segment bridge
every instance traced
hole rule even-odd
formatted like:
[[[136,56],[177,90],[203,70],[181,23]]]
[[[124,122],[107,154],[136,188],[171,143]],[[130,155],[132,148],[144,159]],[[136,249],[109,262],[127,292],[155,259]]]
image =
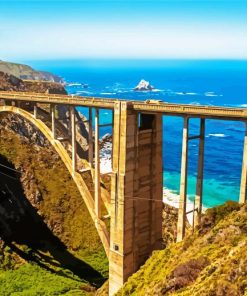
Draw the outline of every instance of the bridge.
[[[162,157],[162,137],[163,133],[162,116],[166,115],[183,117],[184,123],[183,130],[179,211],[177,227],[177,242],[181,241],[185,235],[187,192],[188,142],[194,139],[199,139],[198,166],[194,214],[194,224],[199,225],[202,211],[202,199],[205,129],[205,120],[210,119],[233,120],[244,122],[246,127],[239,202],[244,204],[247,194],[247,109],[241,108],[228,108],[209,106],[199,106],[176,104],[172,104],[151,100],[143,102],[112,99],[59,95],[1,91],[0,96],[1,104],[0,112],[15,113],[24,118],[40,130],[58,153],[69,171],[86,205],[93,220],[109,260],[109,295],[113,295],[134,272],[144,263],[152,251],[161,247],[162,237],[163,178]],[[102,126],[99,121],[99,109],[111,109],[113,114],[112,130],[113,140],[112,156],[111,187],[110,193],[105,189],[100,168],[99,130]],[[84,168],[78,170],[78,162],[80,158],[78,151],[79,145],[76,126],[79,120],[76,107],[87,107],[89,114],[87,121],[88,125],[88,141],[89,145],[87,158],[83,160]],[[56,109],[64,105],[69,111],[68,119],[70,123],[67,129],[61,126]],[[189,118],[200,118],[200,134],[189,136]],[[85,172],[91,172],[94,183],[94,192],[90,191],[83,177]],[[64,137],[57,137],[58,130],[62,131]],[[95,120],[93,125],[92,109],[95,110]],[[110,219],[110,227],[107,227],[106,219]],[[68,146],[64,145],[64,141],[68,141]],[[47,113],[47,105],[51,111]]]

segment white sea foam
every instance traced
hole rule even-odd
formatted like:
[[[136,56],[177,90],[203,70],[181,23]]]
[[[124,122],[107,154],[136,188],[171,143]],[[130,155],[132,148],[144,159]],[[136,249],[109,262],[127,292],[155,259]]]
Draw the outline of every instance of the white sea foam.
[[[176,208],[179,208],[179,204],[180,196],[176,192],[165,187],[163,187],[163,201],[164,203]],[[193,210],[194,206],[194,202],[190,200],[190,196],[187,195],[186,212],[194,211]],[[187,218],[191,226],[193,223],[193,212],[192,212],[188,214],[187,213]],[[203,206],[202,211],[205,212],[206,208],[204,207]]]
[[[106,157],[101,157],[100,164],[100,170],[101,174],[107,174],[112,172],[112,168],[111,157],[110,158]]]
[[[76,86],[82,86],[82,84],[80,83],[75,82],[73,83],[67,83],[67,86],[71,87]]]
[[[186,95],[198,95],[198,94],[193,92],[190,92],[186,93]]]
[[[218,95],[213,92],[205,92],[204,95],[210,97],[217,97]]]
[[[94,94],[92,92],[88,91],[76,91],[75,95],[76,94],[79,94],[77,95],[84,94]]]
[[[186,96],[185,95],[195,96],[193,95],[199,95],[197,93],[193,92],[174,92],[174,94]]]
[[[247,108],[247,104],[240,104],[242,105],[238,105],[241,107]]]
[[[227,137],[227,135],[220,133],[214,133],[216,134],[212,133],[207,135],[210,137],[221,137],[224,138],[222,137]]]
[[[111,159],[112,149],[112,143],[110,142],[108,142],[104,144],[104,148],[100,150],[100,170],[101,174],[106,174],[111,172],[112,170],[112,163]]]
[[[165,90],[157,89],[153,89],[152,92],[161,92]]]
[[[102,92],[99,94],[104,95],[115,95],[117,93],[113,92]]]

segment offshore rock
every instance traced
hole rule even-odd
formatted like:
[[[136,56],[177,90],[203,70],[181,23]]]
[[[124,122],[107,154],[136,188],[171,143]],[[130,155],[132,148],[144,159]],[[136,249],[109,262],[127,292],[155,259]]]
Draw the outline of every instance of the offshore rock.
[[[134,89],[134,91],[152,91],[154,88],[149,82],[144,80],[143,78],[139,83]]]

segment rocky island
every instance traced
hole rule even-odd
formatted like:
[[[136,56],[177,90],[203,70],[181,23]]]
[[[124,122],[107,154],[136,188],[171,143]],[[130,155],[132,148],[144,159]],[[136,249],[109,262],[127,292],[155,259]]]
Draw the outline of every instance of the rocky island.
[[[154,88],[149,82],[143,79],[139,82],[139,83],[134,89],[134,91],[152,91]]]

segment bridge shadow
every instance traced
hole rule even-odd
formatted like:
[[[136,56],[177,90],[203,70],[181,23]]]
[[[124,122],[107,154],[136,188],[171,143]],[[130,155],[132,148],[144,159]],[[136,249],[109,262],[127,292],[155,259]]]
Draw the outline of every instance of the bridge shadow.
[[[0,154],[0,239],[4,241],[4,244],[10,247],[12,251],[19,255],[23,259],[37,264],[41,267],[52,272],[66,277],[75,279],[74,275],[78,276],[81,280],[85,280],[95,287],[99,287],[104,283],[105,279],[102,275],[88,264],[77,258],[67,250],[66,246],[52,233],[25,195],[20,180],[20,174],[14,171],[14,167],[5,159]]]

